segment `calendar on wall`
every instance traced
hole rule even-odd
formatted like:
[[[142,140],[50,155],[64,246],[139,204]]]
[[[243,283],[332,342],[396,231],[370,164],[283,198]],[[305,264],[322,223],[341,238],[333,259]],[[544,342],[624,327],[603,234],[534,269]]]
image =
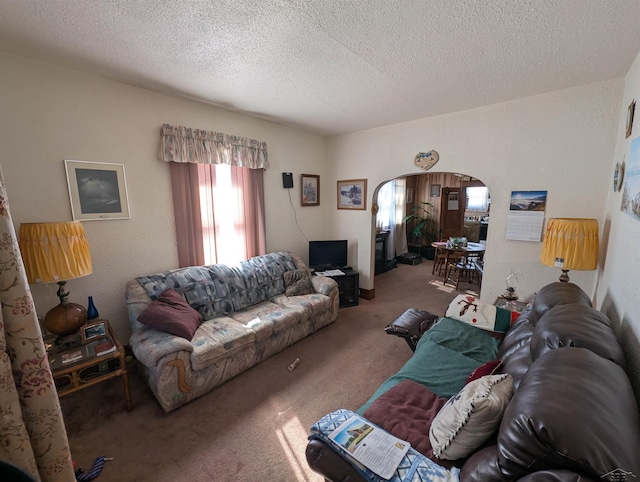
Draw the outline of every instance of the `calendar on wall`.
[[[506,236],[506,240],[515,240],[539,242],[541,241],[546,205],[547,191],[512,191],[511,195]]]

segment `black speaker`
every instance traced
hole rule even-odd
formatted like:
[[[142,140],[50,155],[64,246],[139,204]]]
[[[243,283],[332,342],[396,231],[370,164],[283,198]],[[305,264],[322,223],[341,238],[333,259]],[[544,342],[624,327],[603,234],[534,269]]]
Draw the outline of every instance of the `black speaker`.
[[[283,188],[293,188],[293,177],[291,172],[283,172],[282,175],[283,184]]]

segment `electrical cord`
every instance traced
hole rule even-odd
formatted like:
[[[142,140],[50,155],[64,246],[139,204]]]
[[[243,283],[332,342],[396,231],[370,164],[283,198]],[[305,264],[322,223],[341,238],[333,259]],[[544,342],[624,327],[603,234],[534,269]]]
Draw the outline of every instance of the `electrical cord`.
[[[298,222],[296,210],[294,205],[292,201],[290,191],[291,193],[291,188],[287,188],[289,199],[294,215],[294,219],[297,226],[302,235],[308,243],[308,241],[309,241],[307,237],[300,226]]]

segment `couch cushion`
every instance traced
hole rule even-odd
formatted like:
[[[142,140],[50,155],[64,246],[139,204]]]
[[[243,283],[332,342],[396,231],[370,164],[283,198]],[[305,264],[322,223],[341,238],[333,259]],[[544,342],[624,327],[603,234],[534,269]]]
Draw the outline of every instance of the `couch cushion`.
[[[513,387],[511,376],[506,374],[484,376],[467,384],[461,391],[450,399],[442,408],[430,425],[429,436],[434,454],[439,458],[453,460],[465,458],[480,447],[497,431],[499,425],[506,407],[512,397]]]
[[[231,313],[229,317],[255,332],[256,341],[259,342],[266,340],[275,333],[291,329],[295,325],[301,322],[302,316],[301,310],[296,310],[266,301],[237,312]]]
[[[537,322],[533,334],[531,344],[531,355],[533,360],[550,350],[565,347],[579,347],[586,348],[601,356],[610,360],[625,368],[625,357],[621,346],[615,334],[610,326],[610,321],[604,314],[593,308],[578,304],[566,304],[556,306],[545,313]]]
[[[535,295],[532,308],[533,315],[532,322],[534,323],[542,317],[545,312],[557,305],[562,304],[567,304],[576,303],[591,307],[592,305],[589,296],[578,286],[569,282],[555,282],[542,287]]]
[[[182,337],[188,340],[192,339],[196,331],[203,319],[202,315],[191,307],[181,295],[172,289],[166,289],[145,309],[140,314],[136,320],[159,331]]]
[[[190,306],[199,311],[206,320],[240,310],[266,300],[285,291],[283,277],[285,271],[298,269],[290,252],[276,252],[254,257],[232,266],[221,264],[181,268],[153,275],[136,278],[153,301],[165,288],[173,288],[185,297]]]
[[[330,311],[332,299],[328,296],[317,293],[302,295],[289,297],[283,294],[272,297],[270,301],[279,305],[299,311],[303,314],[303,320],[316,317]]]
[[[311,272],[307,269],[297,269],[295,270],[287,271],[283,274],[283,278],[285,287],[285,296],[294,296],[314,293],[315,291],[311,279]]]
[[[538,358],[531,366],[522,380],[504,415],[497,439],[499,464],[507,480],[515,480],[532,471],[562,468],[572,470],[597,480],[603,480],[604,475],[616,470],[640,474],[640,420],[637,403],[627,375],[620,366],[586,349],[571,347],[549,351]]]
[[[504,373],[509,373],[513,377],[514,385],[514,390],[517,388],[521,379],[526,373],[532,362],[530,351],[531,338],[533,337],[534,324],[531,320],[532,316],[531,311],[525,311],[516,321],[512,327],[505,336],[500,346],[497,358],[501,359],[503,363],[501,370]]]
[[[206,321],[202,323],[196,332],[192,341],[193,349],[190,359],[193,370],[199,370],[212,364],[224,357],[228,357],[247,346],[255,343],[256,335],[254,331],[246,327],[242,324],[228,317],[222,316]]]

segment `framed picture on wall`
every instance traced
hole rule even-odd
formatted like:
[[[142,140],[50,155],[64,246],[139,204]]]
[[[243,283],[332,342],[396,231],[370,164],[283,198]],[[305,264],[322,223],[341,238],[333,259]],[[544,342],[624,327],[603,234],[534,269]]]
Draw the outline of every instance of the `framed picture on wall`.
[[[320,186],[319,188],[320,180],[319,175],[301,174],[301,206],[319,206]]]
[[[337,182],[337,209],[358,210],[366,210],[367,180],[365,179],[355,179],[353,180],[343,180]]]
[[[430,197],[440,197],[441,187],[441,185],[439,184],[432,184],[430,187]]]
[[[124,169],[124,165],[120,164],[65,160],[65,166],[70,198],[73,220],[85,221],[92,220],[126,219],[130,217],[128,200]]]
[[[413,189],[411,188],[407,188],[406,191],[406,203],[412,203],[413,201]]]
[[[635,107],[635,100],[633,100],[629,105],[628,107],[626,123],[626,131],[625,138],[631,137],[633,124]]]

